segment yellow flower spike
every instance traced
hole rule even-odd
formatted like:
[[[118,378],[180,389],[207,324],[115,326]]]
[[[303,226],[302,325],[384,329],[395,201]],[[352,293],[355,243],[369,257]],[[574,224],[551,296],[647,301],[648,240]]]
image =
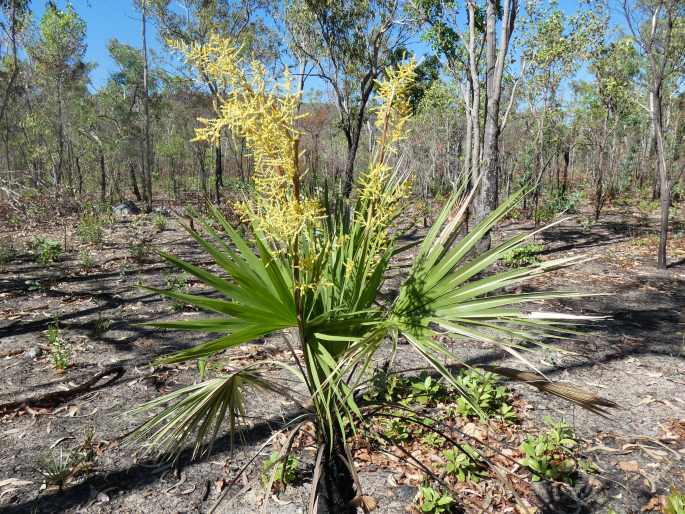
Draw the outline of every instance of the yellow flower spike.
[[[286,71],[283,82],[277,83],[267,78],[267,71],[263,64],[254,61],[245,69],[240,58],[241,48],[228,39],[213,34],[207,43],[202,45],[173,42],[169,45],[183,53],[187,61],[210,80],[220,83],[226,91],[221,99],[215,119],[199,119],[201,126],[196,129],[194,140],[215,143],[220,139],[222,131],[227,128],[235,135],[243,138],[252,155],[255,165],[254,182],[256,195],[248,201],[240,203],[235,207],[242,217],[251,221],[257,229],[270,237],[277,246],[281,244],[291,245],[307,226],[319,224],[321,216],[321,208],[317,201],[296,198],[294,184],[302,179],[299,167],[300,154],[297,150],[297,141],[301,134],[294,124],[304,116],[297,114],[301,93],[292,91],[292,76]]]

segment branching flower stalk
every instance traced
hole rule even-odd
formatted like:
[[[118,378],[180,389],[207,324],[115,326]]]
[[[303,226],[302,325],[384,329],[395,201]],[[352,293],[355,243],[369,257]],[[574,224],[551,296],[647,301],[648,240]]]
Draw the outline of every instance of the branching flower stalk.
[[[319,447],[316,476],[327,485],[322,489],[315,480],[310,506],[316,505],[316,495],[324,491],[335,512],[348,512],[352,496],[362,494],[357,480],[356,491],[351,489],[349,435],[364,426],[366,406],[360,401],[378,350],[402,337],[449,385],[462,392],[477,414],[480,408],[443,363],[447,359],[460,363],[460,358],[442,342],[448,336],[464,341],[484,341],[509,352],[534,371],[535,367],[522,355],[523,342],[544,346],[543,338],[570,338],[575,332],[570,325],[594,318],[545,312],[525,306],[554,298],[576,298],[583,295],[570,292],[509,293],[501,292],[540,274],[583,261],[583,256],[572,256],[489,273],[490,266],[534,234],[520,234],[481,254],[473,254],[477,244],[522,198],[523,192],[516,193],[457,242],[469,199],[464,186],[454,192],[415,251],[414,262],[391,302],[380,295],[392,257],[401,250],[396,242],[402,233],[396,222],[411,187],[397,151],[410,111],[407,94],[414,78],[414,62],[401,64],[377,84],[378,104],[373,113],[379,134],[369,167],[357,180],[357,193],[351,201],[304,193],[298,130],[300,91],[292,91],[289,75],[281,82],[266,78],[266,71],[260,63],[243,64],[239,46],[214,35],[205,46],[176,45],[203,76],[223,85],[226,92],[218,106],[216,119],[202,119],[195,140],[214,142],[225,129],[244,139],[255,161],[255,194],[237,206],[253,236],[246,241],[214,207],[214,225],[200,219],[201,233],[188,226],[189,235],[212,257],[222,273],[215,273],[163,252],[162,257],[215,292],[211,296],[196,295],[174,289],[150,290],[213,314],[203,319],[152,323],[154,327],[214,333],[217,338],[161,358],[158,362],[169,364],[201,359],[208,376],[198,382],[151,401],[137,409],[158,411],[132,434],[159,454],[176,456],[189,438],[195,437],[194,456],[208,450],[226,418],[231,435],[239,429],[246,408],[245,390],[266,390],[292,398],[299,395],[281,386],[273,373],[273,364],[300,379],[307,392],[308,415],[315,423]],[[297,366],[282,362],[256,363],[241,369],[226,364],[224,351],[281,332]],[[495,367],[491,370],[515,379],[521,376],[535,387],[601,413],[613,403],[571,387],[554,384],[539,374]]]

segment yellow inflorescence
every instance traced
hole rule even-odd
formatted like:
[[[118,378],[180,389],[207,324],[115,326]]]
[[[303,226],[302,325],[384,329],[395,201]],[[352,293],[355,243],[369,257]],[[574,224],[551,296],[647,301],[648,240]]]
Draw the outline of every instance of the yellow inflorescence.
[[[368,170],[360,179],[360,197],[367,202],[369,207],[365,213],[365,219],[359,221],[367,225],[370,230],[386,233],[389,226],[401,206],[401,202],[409,195],[411,188],[410,182],[399,177],[393,168],[386,163],[386,157],[397,152],[397,144],[404,136],[406,123],[411,115],[411,109],[408,99],[408,92],[415,79],[415,62],[411,60],[395,69],[386,72],[386,78],[378,83],[379,106],[374,111],[376,115],[375,123],[380,132],[377,142],[373,160]]]
[[[317,201],[301,198],[296,189],[302,177],[299,167],[300,155],[298,148],[300,134],[295,125],[301,116],[297,114],[300,97],[300,92],[293,92],[290,75],[286,72],[283,83],[269,81],[263,64],[253,61],[246,72],[240,60],[241,49],[225,38],[213,35],[205,45],[174,45],[185,54],[187,60],[207,79],[221,85],[221,92],[216,118],[199,120],[204,126],[197,128],[195,140],[217,143],[224,128],[228,128],[234,136],[242,137],[252,153],[255,167],[254,180],[256,195],[236,206],[243,217],[250,220],[258,230],[277,242],[291,244],[308,224],[317,223],[322,211]]]

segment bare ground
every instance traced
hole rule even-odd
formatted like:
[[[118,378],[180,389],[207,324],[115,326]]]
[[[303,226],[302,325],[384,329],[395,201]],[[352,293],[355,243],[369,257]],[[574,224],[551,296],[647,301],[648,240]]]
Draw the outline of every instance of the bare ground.
[[[121,366],[124,373],[109,375],[81,394],[4,410],[0,418],[0,512],[206,512],[214,505],[235,474],[297,409],[295,405],[271,395],[249,398],[249,424],[231,452],[226,436],[216,445],[210,455],[194,463],[184,454],[173,467],[140,458],[117,440],[140,421],[125,412],[132,407],[193,380],[193,370],[181,366],[153,369],[148,364],[154,357],[200,341],[186,334],[152,330],[136,325],[149,320],[196,316],[192,311],[176,312],[157,296],[135,286],[139,284],[162,286],[169,271],[156,257],[142,264],[131,260],[127,244],[135,232],[151,239],[152,245],[196,262],[209,262],[173,221],[163,233],[155,234],[149,222],[120,221],[108,228],[104,247],[92,250],[99,266],[89,273],[78,273],[74,220],[65,219],[53,226],[40,226],[14,236],[24,240],[36,233],[51,234],[56,239],[66,239],[68,254],[61,262],[48,266],[34,264],[28,255],[20,255],[0,274],[0,404],[72,388],[109,366]],[[577,341],[562,345],[577,355],[537,349],[532,357],[548,376],[592,390],[622,405],[610,419],[600,418],[558,400],[538,395],[535,390],[513,385],[527,408],[520,432],[531,431],[547,415],[567,420],[584,440],[584,454],[599,466],[599,474],[582,478],[574,488],[560,488],[547,483],[533,487],[537,512],[633,513],[658,504],[658,497],[674,486],[685,489],[685,238],[677,232],[670,245],[671,268],[663,272],[654,269],[655,242],[649,221],[617,210],[587,231],[572,219],[538,237],[545,245],[545,255],[557,256],[583,252],[598,259],[540,279],[530,287],[580,290],[608,294],[556,305],[560,308],[609,318],[592,324]],[[95,467],[73,478],[62,491],[41,488],[42,477],[36,470],[42,457],[79,446],[89,426],[95,430]],[[393,468],[360,465],[360,476],[366,493],[374,497],[383,513],[404,512],[416,493],[415,484]],[[259,459],[244,479],[232,485],[215,512],[257,512]],[[311,475],[310,457],[305,451],[299,484],[261,505],[264,512],[304,512]],[[48,358],[45,331],[55,319],[73,349],[72,364],[64,374],[56,374]],[[455,341],[452,346],[469,364],[514,364],[508,356],[484,345]],[[275,337],[232,355],[239,360],[279,354],[279,338]],[[421,362],[410,351],[401,351],[395,367],[412,368]],[[514,222],[501,227],[504,234],[531,227]],[[37,359],[25,352],[41,350]]]

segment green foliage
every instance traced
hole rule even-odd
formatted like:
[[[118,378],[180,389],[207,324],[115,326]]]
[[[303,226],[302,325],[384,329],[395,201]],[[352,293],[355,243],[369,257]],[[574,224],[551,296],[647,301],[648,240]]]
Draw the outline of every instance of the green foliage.
[[[533,218],[536,224],[547,223],[551,222],[555,217],[557,213],[553,205],[545,204],[547,205],[538,206],[535,210],[533,214]]]
[[[425,431],[427,432],[421,436],[420,441],[424,444],[429,446],[438,448],[444,445],[446,441],[445,437],[442,436],[435,432],[431,431]]]
[[[424,406],[435,403],[445,396],[446,388],[436,379],[426,374],[422,374],[418,379],[411,380],[411,400],[416,402]]]
[[[79,252],[79,265],[84,272],[88,272],[93,270],[95,268],[96,264],[92,254],[89,250],[85,249],[81,249]]]
[[[513,421],[517,418],[512,406],[508,404],[509,394],[504,386],[498,384],[494,374],[473,369],[463,369],[455,380],[460,389],[467,396],[460,396],[456,403],[456,412],[461,415],[469,417],[476,416],[486,419],[493,417],[498,417],[506,421]]]
[[[71,353],[69,344],[62,336],[57,323],[50,324],[47,333],[47,337],[50,347],[50,355],[53,366],[57,371],[62,371],[69,367]]]
[[[49,264],[58,260],[62,254],[62,245],[57,241],[40,236],[36,236],[30,243],[30,247],[32,251],[34,259],[41,264]]]
[[[153,223],[155,228],[157,232],[162,232],[166,230],[167,226],[167,220],[165,216],[161,213],[156,213],[153,219]]]
[[[505,253],[502,258],[502,262],[509,267],[516,268],[538,264],[540,261],[536,255],[544,251],[544,245],[535,243],[531,243],[519,246]]]
[[[101,220],[95,213],[86,211],[80,218],[76,231],[77,236],[82,243],[89,244],[100,245],[103,241],[103,228]]]
[[[568,192],[562,195],[560,191],[555,191],[552,197],[549,201],[549,208],[556,213],[576,213],[578,208],[584,200],[584,195],[582,191],[575,191],[568,193]]]
[[[416,500],[421,512],[425,514],[447,514],[456,510],[456,501],[448,494],[428,486],[421,486]]]
[[[425,372],[416,377],[407,377],[393,373],[376,372],[372,378],[371,385],[364,395],[365,399],[370,401],[397,402],[407,405],[412,404],[418,404],[422,406],[433,405],[440,401],[445,397],[447,389],[441,382]]]
[[[519,347],[519,341],[567,335],[567,328],[556,324],[564,315],[531,313],[522,303],[580,296],[576,293],[508,293],[510,288],[551,269],[558,269],[580,260],[581,256],[550,260],[524,268],[487,273],[504,254],[524,241],[528,234],[518,235],[483,253],[475,251],[478,244],[523,197],[518,191],[459,239],[468,209],[465,182],[450,196],[415,253],[412,267],[402,279],[397,296],[389,303],[383,300],[391,259],[399,252],[397,218],[405,207],[409,186],[401,168],[394,168],[384,158],[400,150],[395,145],[401,139],[411,106],[403,96],[412,75],[410,66],[402,65],[379,84],[380,105],[375,109],[376,125],[382,132],[367,172],[361,173],[353,198],[332,197],[326,189],[319,198],[303,189],[296,126],[298,99],[280,89],[272,93],[261,80],[254,86],[266,94],[255,95],[253,89],[235,81],[228,85],[236,90],[216,120],[206,120],[197,137],[212,140],[227,125],[241,132],[258,162],[258,188],[240,209],[250,222],[249,240],[242,236],[215,207],[210,210],[216,226],[201,223],[187,232],[214,259],[212,266],[198,266],[162,251],[160,256],[204,286],[203,294],[182,293],[169,289],[147,288],[169,298],[213,313],[205,318],[155,322],[148,326],[216,334],[214,338],[165,356],[156,362],[168,364],[217,358],[220,353],[273,334],[285,332],[284,345],[298,366],[280,365],[301,381],[312,403],[312,418],[318,438],[331,452],[348,443],[343,434],[354,433],[365,418],[357,400],[368,379],[370,368],[384,346],[396,351],[399,337],[408,342],[402,351],[414,351],[434,372],[411,382],[398,381],[393,392],[370,392],[370,397],[387,398],[408,390],[408,400],[427,405],[439,398],[446,386],[468,395],[443,362],[460,358],[443,343],[448,336],[487,342],[506,349]],[[131,435],[147,442],[156,452],[177,454],[189,437],[195,435],[195,456],[211,444],[226,417],[231,435],[244,417],[247,390],[262,389],[284,394],[282,383],[272,378],[273,362],[255,364],[228,370],[207,366],[213,376],[150,401],[135,411],[158,410]],[[228,48],[220,57],[227,68],[236,68],[236,48],[215,39],[208,50]],[[564,389],[563,396],[596,411],[607,402],[589,401]],[[205,48],[193,48],[195,62],[206,63]],[[402,425],[390,425],[400,438],[405,437]]]
[[[535,437],[529,436],[520,447],[525,457],[520,463],[533,471],[533,480],[538,481],[544,478],[558,481],[573,482],[573,475],[576,469],[576,461],[573,456],[572,451],[577,445],[574,432],[570,426],[562,421],[555,423],[548,417],[544,417],[545,424],[549,427],[547,431]]]
[[[261,470],[260,479],[264,487],[267,487],[270,482],[277,489],[282,490],[285,485],[291,484],[295,481],[299,467],[299,460],[293,456],[281,457],[278,452],[272,452],[269,458],[263,462]],[[273,482],[270,481],[273,475]]]
[[[685,494],[682,493],[674,488],[673,488],[670,493],[666,498],[666,504],[664,510],[664,514],[685,514]]]
[[[61,490],[72,473],[73,463],[71,454],[65,454],[61,448],[59,453],[54,452],[41,458],[38,463],[36,470],[44,477],[46,485],[51,486],[56,486]]]
[[[407,420],[394,418],[389,420],[384,424],[383,435],[386,437],[396,443],[406,442],[412,437],[412,430]]]
[[[165,276],[165,289],[175,293],[186,294],[188,293],[188,286],[189,276],[184,273],[179,274],[170,274]],[[180,311],[184,309],[187,304],[180,300],[172,300],[172,309],[175,311]]]
[[[131,257],[135,262],[139,263],[143,263],[149,260],[152,253],[150,245],[146,240],[140,239],[140,240],[129,242],[129,253]]]
[[[102,317],[99,313],[97,319],[93,323],[93,333],[95,337],[99,337],[103,335],[110,330],[112,323],[111,319]]]
[[[470,445],[466,443],[459,448],[445,450],[442,454],[446,461],[445,470],[447,474],[456,478],[460,481],[468,481],[479,482],[481,478],[487,476],[487,472],[484,469],[483,460],[475,449]]]

